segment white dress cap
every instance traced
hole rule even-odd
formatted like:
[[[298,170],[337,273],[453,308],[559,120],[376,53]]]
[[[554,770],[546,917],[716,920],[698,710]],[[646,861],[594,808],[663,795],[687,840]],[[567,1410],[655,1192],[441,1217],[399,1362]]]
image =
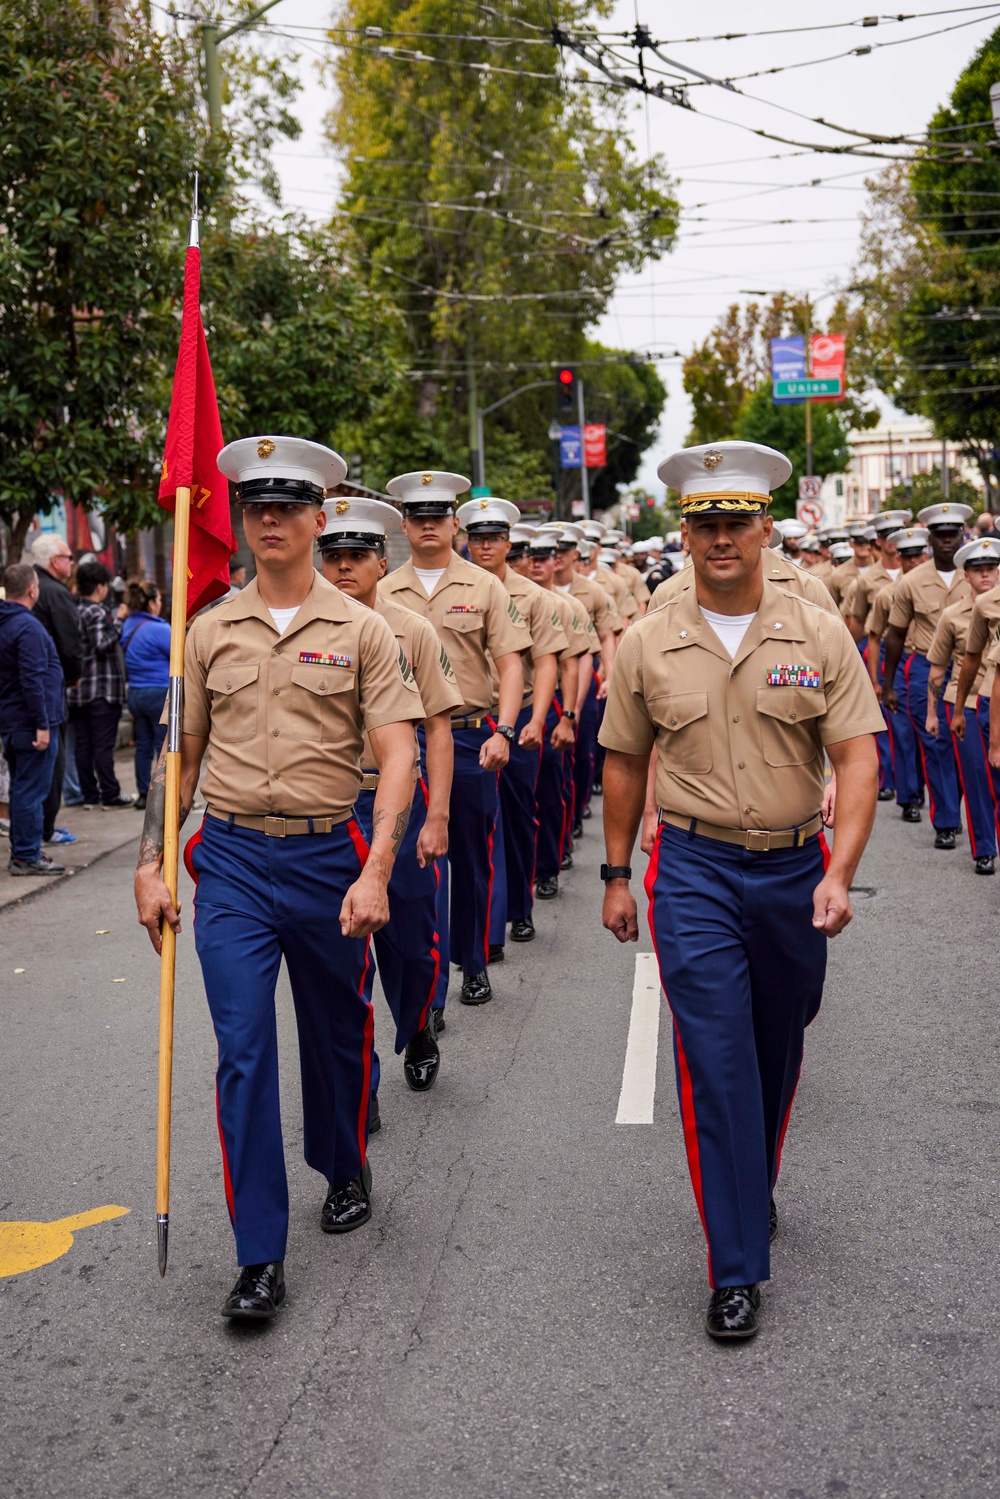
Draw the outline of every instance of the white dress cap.
[[[917,517],[920,524],[927,527],[942,526],[963,526],[972,517],[973,511],[968,505],[946,502],[923,508]]]
[[[657,466],[659,480],[679,492],[681,514],[714,513],[731,513],[760,514],[765,511],[771,492],[781,486],[792,474],[792,465],[788,458],[773,448],[752,442],[729,440],[681,449]]]
[[[319,542],[321,548],[335,544],[339,538],[345,543],[354,537],[369,537],[378,540],[401,531],[402,522],[398,509],[386,502],[365,498],[342,497],[332,497],[326,502],[327,522]]]
[[[510,540],[512,544],[526,544],[537,534],[538,526],[521,521],[511,527]]]
[[[808,526],[797,519],[774,520],[774,529],[779,531],[784,540],[800,540],[808,534]]]
[[[602,547],[599,552],[598,557],[599,562],[609,567],[613,567],[619,559],[617,551]]]
[[[218,454],[217,462],[220,472],[242,489],[246,486],[249,498],[265,501],[269,490],[277,499],[282,480],[291,485],[309,486],[320,493],[312,497],[305,488],[302,492],[303,501],[317,498],[321,501],[325,491],[342,483],[347,473],[347,464],[339,454],[324,445],[300,438],[271,435],[244,438],[229,443]],[[293,489],[281,497],[287,501],[293,501],[296,493]]]
[[[912,522],[912,512],[908,509],[885,511],[872,518],[872,528],[880,535],[885,532],[891,532],[906,526]]]
[[[604,542],[614,545],[617,545],[627,540],[624,532],[612,529],[613,530],[605,530],[604,535]]]
[[[851,560],[854,555],[850,542],[837,542],[832,545],[831,550],[831,555],[834,562],[838,564]]]
[[[996,565],[1000,562],[1000,540],[990,537],[986,537],[969,543],[959,548],[955,555],[956,566],[963,568],[971,564]]]
[[[893,533],[888,538],[891,544],[901,551],[916,551],[925,550],[929,541],[929,531],[921,527],[909,527]]]
[[[544,527],[539,527],[531,537],[528,543],[529,554],[534,552],[545,553],[553,553],[558,549],[559,539],[557,534],[545,531]]]
[[[576,546],[583,538],[583,533],[581,527],[570,522],[558,521],[544,523],[539,529],[539,533],[554,536],[557,545]]]
[[[501,528],[508,528],[520,519],[520,512],[517,506],[511,502],[495,497],[483,497],[464,502],[456,511],[461,527],[468,532],[482,528],[495,531]]]
[[[606,532],[602,523],[592,520],[586,520],[581,523],[580,528],[584,536],[591,541],[600,542],[604,540]]]
[[[414,505],[430,504],[436,507],[455,506],[457,495],[465,493],[471,486],[471,481],[461,475],[445,471],[421,470],[394,477],[386,486],[387,492],[400,501],[404,509]]]

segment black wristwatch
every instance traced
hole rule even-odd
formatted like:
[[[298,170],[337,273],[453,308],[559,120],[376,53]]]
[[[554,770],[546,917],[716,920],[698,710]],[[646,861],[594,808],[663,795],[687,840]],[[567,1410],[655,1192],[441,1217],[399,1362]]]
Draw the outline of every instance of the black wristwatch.
[[[572,722],[576,720],[576,714],[575,710],[563,710],[562,716]]]
[[[504,737],[509,743],[513,743],[515,736],[515,730],[513,726],[502,724],[498,724],[495,732]]]
[[[603,882],[607,882],[614,879],[623,879],[627,880],[631,879],[632,871],[630,866],[614,866],[603,863],[600,867],[600,877]]]

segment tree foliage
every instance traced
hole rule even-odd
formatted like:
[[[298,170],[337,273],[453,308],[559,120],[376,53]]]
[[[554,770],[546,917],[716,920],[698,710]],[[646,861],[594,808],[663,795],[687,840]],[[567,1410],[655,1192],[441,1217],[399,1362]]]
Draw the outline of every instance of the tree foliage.
[[[519,384],[544,377],[552,365],[585,357],[585,329],[601,315],[621,274],[665,253],[674,241],[678,210],[662,160],[640,163],[630,147],[616,104],[597,106],[591,93],[565,81],[556,50],[529,45],[532,24],[547,32],[554,21],[576,23],[591,8],[580,0],[561,0],[556,18],[546,0],[523,0],[516,24],[495,10],[470,20],[448,0],[343,0],[336,18],[337,31],[437,34],[426,57],[391,37],[342,49],[333,68],[339,98],[328,128],[346,168],[342,207],[371,290],[390,295],[401,316],[400,351],[414,374],[408,400],[386,414],[377,443],[380,454],[396,444],[409,454],[468,453],[466,417],[470,372],[476,377],[478,403],[486,406]],[[486,450],[497,449],[496,431],[518,437],[532,468],[545,470],[554,401],[536,397],[503,409],[487,435]],[[499,47],[454,37],[463,27],[505,38]],[[626,370],[616,378],[623,389],[632,378]]]
[[[911,508],[915,516],[921,508],[941,502],[942,492],[941,468],[936,464],[929,472],[913,474],[912,479],[897,484],[887,495],[882,507],[885,511],[897,508]],[[978,511],[982,505],[982,494],[954,468],[949,467],[949,499],[955,503],[966,504]]]
[[[770,512],[777,518],[794,516],[800,478],[807,474],[804,404],[774,404],[770,382],[758,386],[743,406],[731,435],[736,438],[766,444],[785,454],[793,464],[792,476],[775,493]],[[848,418],[838,405],[813,402],[812,407],[813,454],[813,472],[822,475],[844,473],[851,456],[851,449],[847,438]]]
[[[934,142],[961,143],[960,151],[947,150],[945,144],[927,145],[912,165],[895,166],[871,182],[857,276],[865,290],[857,315],[862,323],[870,377],[901,409],[929,418],[939,436],[961,444],[988,479],[995,466],[994,451],[1000,441],[1000,166],[988,88],[1000,75],[1000,33],[998,29],[980,48],[957,80],[948,103],[933,114],[928,132]]]

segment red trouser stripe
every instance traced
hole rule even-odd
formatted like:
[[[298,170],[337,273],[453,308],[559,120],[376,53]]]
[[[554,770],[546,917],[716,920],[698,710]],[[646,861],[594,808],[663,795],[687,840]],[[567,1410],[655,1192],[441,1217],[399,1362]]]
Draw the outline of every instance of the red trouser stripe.
[[[680,1087],[680,1104],[685,1147],[694,1194],[707,1245],[708,1275],[710,1286],[715,1289],[711,1258],[711,1249],[704,1209],[702,1179],[692,1081],[676,1018],[671,1008],[676,1049]],[[654,916],[655,892],[663,830],[662,825],[658,830],[644,883],[648,901],[648,920],[662,982],[662,968],[660,964]],[[665,995],[669,1006],[669,995],[663,985]]]
[[[358,1134],[359,1154],[362,1167],[365,1163],[370,1103],[371,1071],[374,1031],[374,1016],[373,1005],[368,1000],[363,1043],[363,1085],[358,1118]],[[357,821],[351,817],[347,823],[347,829],[359,861],[360,868],[364,869],[369,853],[369,846]],[[371,939],[370,935],[365,939],[364,960],[357,993],[363,1000],[370,963]]]
[[[433,944],[430,951],[433,962],[433,976],[426,1003],[420,1014],[419,1019],[418,1029],[423,1030],[427,1024],[429,1011],[435,994],[440,975],[440,963],[439,934],[435,929],[432,940]],[[419,784],[423,797],[425,808],[429,805],[429,791],[426,781],[421,777]],[[436,897],[440,879],[440,872],[437,861],[433,861],[433,868]]]
[[[907,685],[907,700],[906,709],[907,715],[913,727],[922,768],[927,792],[929,816],[931,823],[935,826],[935,806],[931,781],[928,774],[927,763],[921,733],[923,726],[918,724],[916,719],[909,711],[909,689],[910,671],[913,661],[917,658],[914,652],[907,661],[904,670],[904,674]]]
[[[952,744],[962,796],[966,809],[966,817],[972,857],[977,858],[977,848],[975,834],[975,820],[966,785],[958,740],[952,735]],[[952,705],[945,703],[945,714],[949,729],[952,721]]]
[[[775,1164],[775,1184],[779,1175],[783,1144],[790,1120],[792,1107],[801,1075],[801,1064],[799,1071],[780,1130],[777,1144]]]

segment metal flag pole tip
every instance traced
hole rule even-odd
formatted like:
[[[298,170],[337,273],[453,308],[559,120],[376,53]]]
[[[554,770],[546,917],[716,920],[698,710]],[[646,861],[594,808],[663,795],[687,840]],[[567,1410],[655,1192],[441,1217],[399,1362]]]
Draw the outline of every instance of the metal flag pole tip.
[[[199,173],[195,170],[192,191],[191,216],[189,238],[189,248],[199,248],[200,241]]]
[[[161,1278],[165,1276],[167,1264],[169,1214],[157,1214],[157,1240],[159,1273]]]

